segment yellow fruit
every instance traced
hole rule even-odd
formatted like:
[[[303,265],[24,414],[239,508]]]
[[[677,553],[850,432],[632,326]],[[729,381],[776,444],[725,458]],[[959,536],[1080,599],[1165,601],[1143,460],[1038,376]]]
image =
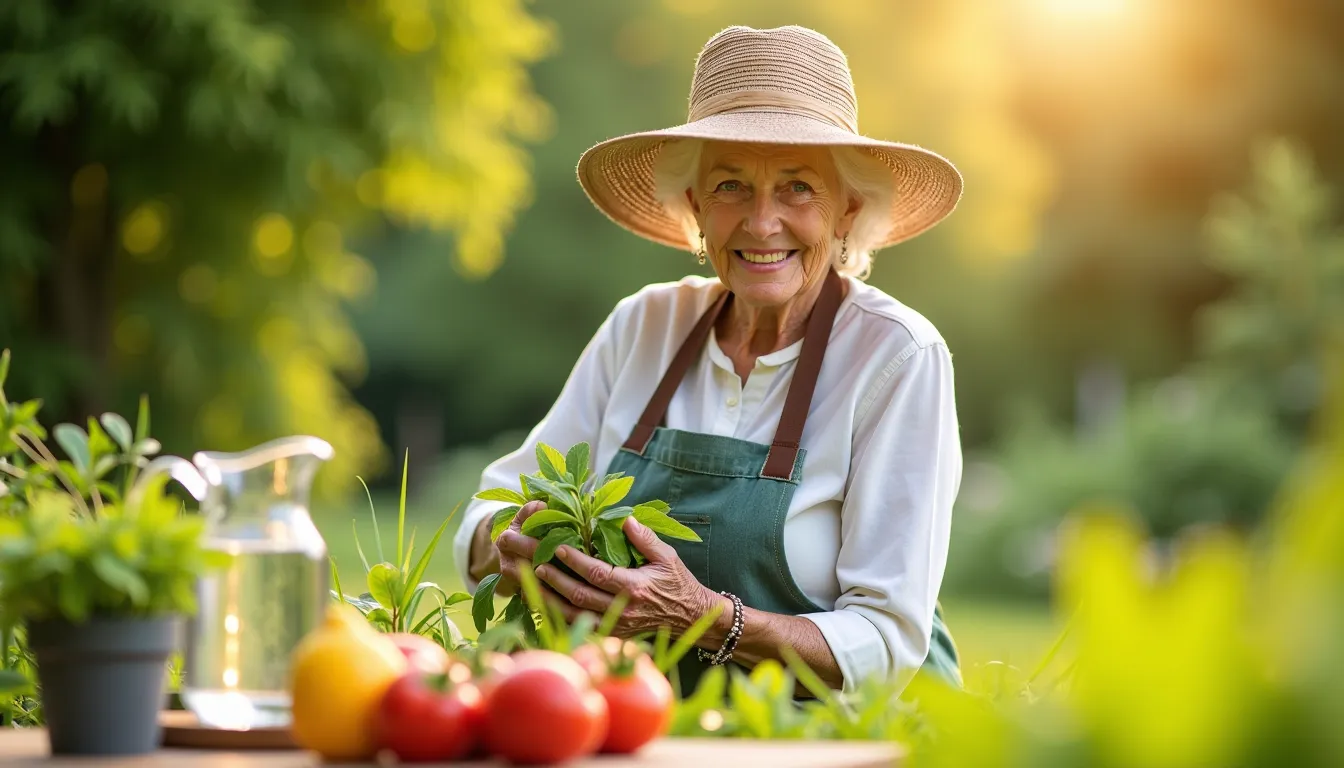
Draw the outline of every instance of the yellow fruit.
[[[332,761],[366,760],[372,758],[377,748],[376,736],[373,729],[374,717],[382,697],[390,685],[408,670],[406,657],[392,642],[372,628],[353,606],[342,603],[330,606],[323,623],[304,638],[293,652],[291,671],[292,719],[291,732],[296,743]]]

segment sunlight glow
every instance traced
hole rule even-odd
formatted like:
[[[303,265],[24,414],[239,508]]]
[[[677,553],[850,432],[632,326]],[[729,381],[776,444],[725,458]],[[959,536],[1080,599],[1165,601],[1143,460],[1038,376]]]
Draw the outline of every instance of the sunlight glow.
[[[1072,17],[1082,19],[1099,19],[1119,16],[1129,10],[1131,0],[1039,0],[1044,10],[1055,16],[1064,17]]]

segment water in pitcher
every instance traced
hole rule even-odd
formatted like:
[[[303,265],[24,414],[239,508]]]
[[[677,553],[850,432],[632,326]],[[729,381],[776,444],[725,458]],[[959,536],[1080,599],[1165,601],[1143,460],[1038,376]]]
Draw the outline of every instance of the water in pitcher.
[[[198,586],[199,614],[190,622],[186,646],[183,691],[183,702],[208,726],[236,729],[285,726],[290,722],[290,698],[287,688],[290,656],[300,640],[320,622],[329,599],[329,567],[321,553],[266,540],[250,541],[218,542],[219,548],[234,554],[231,566],[201,579]]]

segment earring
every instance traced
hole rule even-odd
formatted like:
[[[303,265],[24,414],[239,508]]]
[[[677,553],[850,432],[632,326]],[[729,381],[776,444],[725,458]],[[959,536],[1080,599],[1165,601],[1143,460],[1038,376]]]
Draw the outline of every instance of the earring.
[[[848,235],[846,234],[842,240],[842,249],[840,255],[840,261],[842,264],[846,264],[848,259],[847,252],[847,245]]]
[[[706,251],[704,241],[704,236],[703,231],[699,232],[700,244],[700,248],[695,254],[698,258],[698,263],[703,266],[706,262]]]

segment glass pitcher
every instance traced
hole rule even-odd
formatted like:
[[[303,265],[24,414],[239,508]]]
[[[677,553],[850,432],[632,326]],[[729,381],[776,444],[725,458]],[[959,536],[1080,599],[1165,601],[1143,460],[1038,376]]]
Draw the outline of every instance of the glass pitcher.
[[[208,727],[239,729],[287,726],[290,720],[290,698],[287,688],[290,655],[297,643],[320,622],[330,596],[327,546],[312,521],[308,506],[312,482],[318,467],[335,453],[328,443],[315,437],[297,436],[275,440],[239,453],[197,452],[191,463],[179,457],[162,456],[146,466],[144,478],[164,472],[182,484],[200,503],[201,514],[206,517],[205,547],[232,554],[232,565],[203,577],[197,585],[198,613],[188,623],[184,655],[183,702]]]

